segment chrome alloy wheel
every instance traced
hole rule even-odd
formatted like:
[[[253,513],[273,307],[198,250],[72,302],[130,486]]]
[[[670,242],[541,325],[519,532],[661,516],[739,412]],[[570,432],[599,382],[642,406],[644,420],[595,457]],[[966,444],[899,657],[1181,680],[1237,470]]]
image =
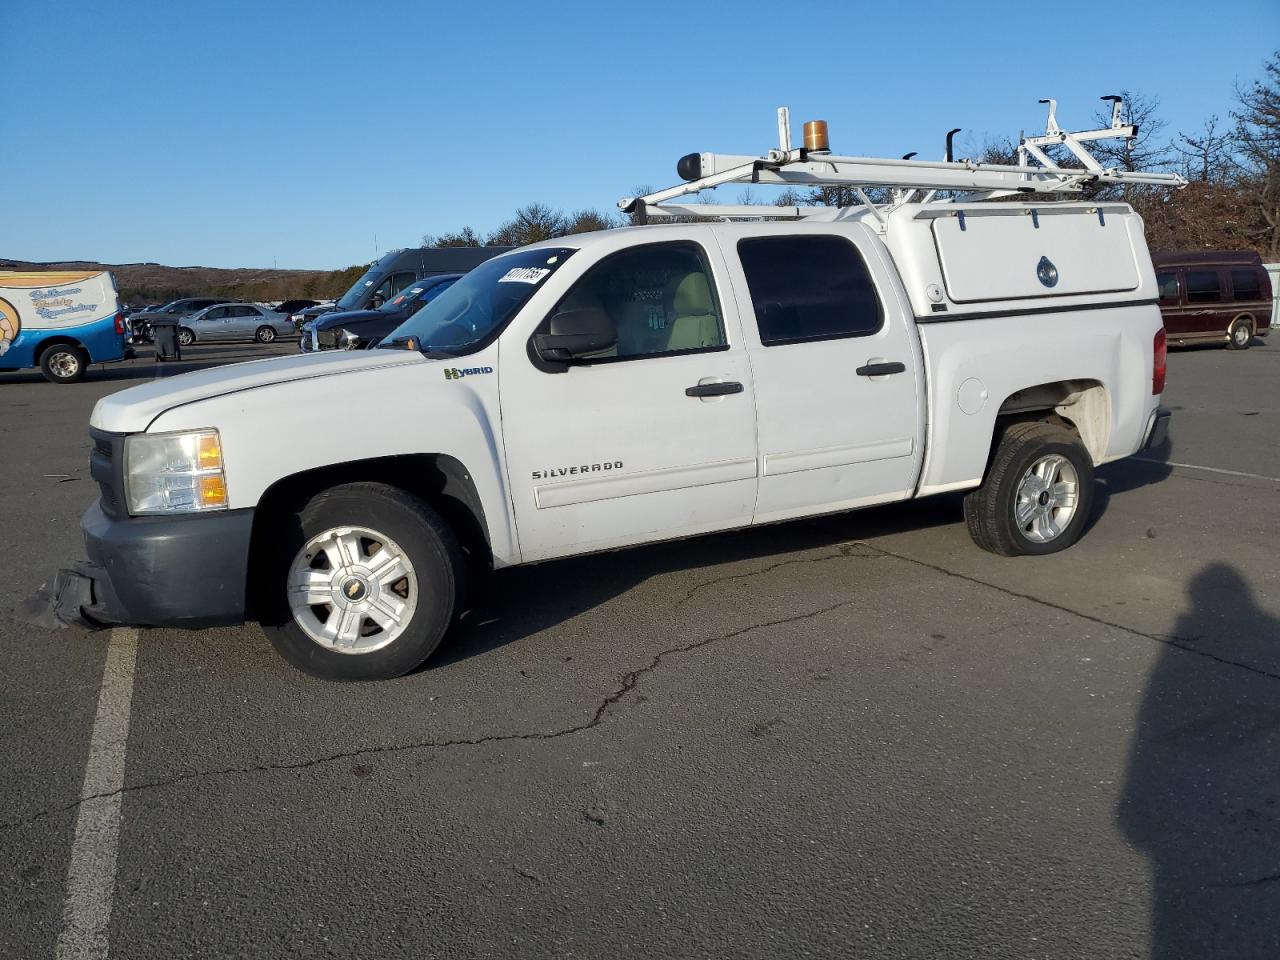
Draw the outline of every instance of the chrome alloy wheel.
[[[1029,541],[1044,543],[1054,540],[1068,527],[1075,515],[1079,498],[1079,481],[1077,471],[1067,458],[1052,453],[1035,461],[1025,473],[1019,484],[1013,506],[1015,525]]]
[[[1248,346],[1252,339],[1252,330],[1250,326],[1247,322],[1240,322],[1232,329],[1232,338],[1235,344],[1240,347]]]
[[[80,358],[71,350],[59,350],[50,357],[49,366],[53,373],[60,379],[68,379],[76,376],[80,368]]]
[[[296,555],[288,573],[288,599],[294,620],[311,640],[330,651],[346,654],[364,654],[380,649],[397,640],[413,617],[419,598],[417,577],[408,556],[397,543],[381,533],[362,527],[334,527],[311,538]]]

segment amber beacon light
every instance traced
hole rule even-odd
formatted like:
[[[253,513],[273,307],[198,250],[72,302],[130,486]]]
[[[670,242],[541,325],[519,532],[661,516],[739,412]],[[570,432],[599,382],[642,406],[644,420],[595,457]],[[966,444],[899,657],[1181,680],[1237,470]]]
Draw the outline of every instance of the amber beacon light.
[[[805,151],[812,152],[829,152],[830,148],[829,144],[828,127],[826,120],[815,120],[805,122],[803,129]]]

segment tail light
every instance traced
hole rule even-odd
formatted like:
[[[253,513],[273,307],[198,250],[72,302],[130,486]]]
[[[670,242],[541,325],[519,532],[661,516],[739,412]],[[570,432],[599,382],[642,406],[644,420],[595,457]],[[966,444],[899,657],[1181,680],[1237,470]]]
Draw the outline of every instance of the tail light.
[[[121,335],[125,333],[125,319],[122,311],[116,314],[114,318],[114,331],[117,335]]]
[[[1156,332],[1154,339],[1153,360],[1152,395],[1160,395],[1165,388],[1167,371],[1167,342],[1166,333],[1163,327]]]

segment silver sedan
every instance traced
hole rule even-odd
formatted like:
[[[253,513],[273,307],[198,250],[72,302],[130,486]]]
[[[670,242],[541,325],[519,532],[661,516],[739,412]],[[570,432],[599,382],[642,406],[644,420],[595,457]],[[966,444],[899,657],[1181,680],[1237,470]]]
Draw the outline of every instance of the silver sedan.
[[[183,320],[179,328],[179,343],[184,346],[198,341],[252,339],[262,343],[270,343],[281,337],[292,337],[297,335],[293,324],[286,315],[272,311],[262,305],[243,303],[227,303],[209,307]]]

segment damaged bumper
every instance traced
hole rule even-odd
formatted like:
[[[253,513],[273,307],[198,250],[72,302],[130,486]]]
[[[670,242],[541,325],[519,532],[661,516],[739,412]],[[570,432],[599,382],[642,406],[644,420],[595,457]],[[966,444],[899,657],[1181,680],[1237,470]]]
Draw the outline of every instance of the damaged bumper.
[[[154,626],[200,627],[239,623],[245,620],[247,576],[253,509],[168,517],[113,517],[105,513],[99,500],[85,513],[82,524],[89,561],[59,572],[54,588],[54,610],[59,619],[91,627],[119,624]]]

